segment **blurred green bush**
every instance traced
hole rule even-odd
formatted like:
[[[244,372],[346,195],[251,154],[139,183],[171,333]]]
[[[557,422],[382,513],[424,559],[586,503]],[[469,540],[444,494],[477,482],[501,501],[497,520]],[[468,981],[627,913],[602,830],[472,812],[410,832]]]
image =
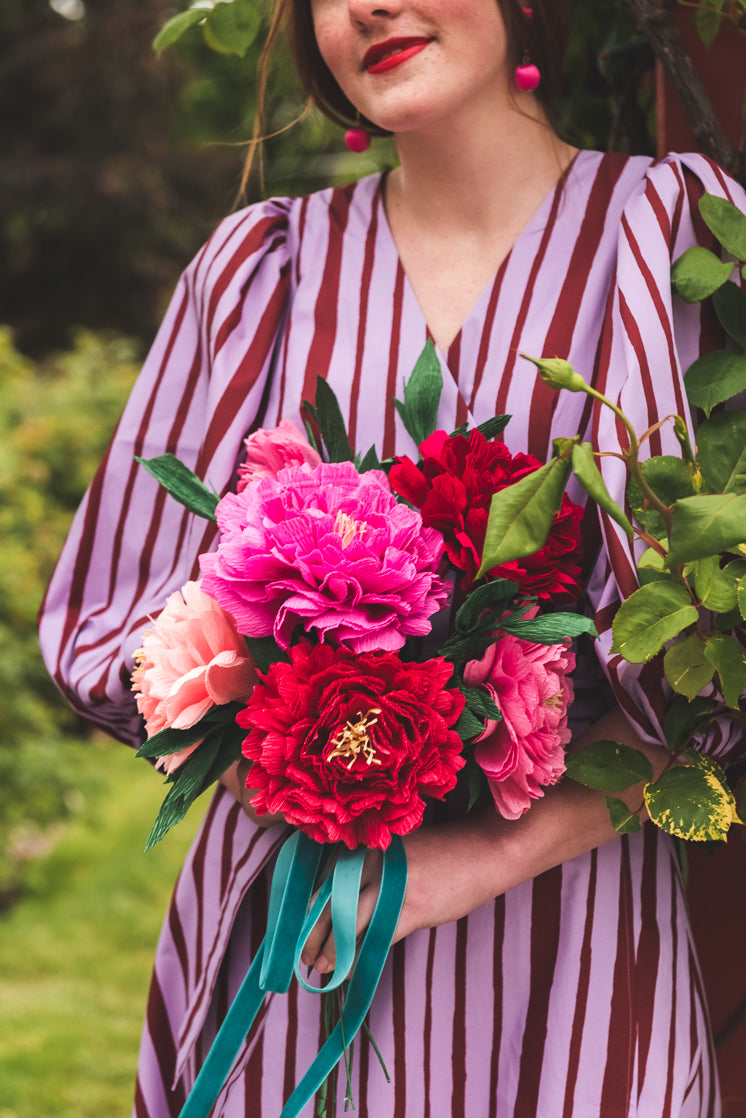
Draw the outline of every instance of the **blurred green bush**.
[[[64,740],[89,733],[59,697],[43,666],[36,637],[36,617],[41,598],[76,507],[102,455],[138,369],[137,345],[126,338],[80,330],[68,351],[34,363],[15,350],[9,328],[0,329],[0,619],[0,904],[15,894],[22,880],[25,861],[43,847],[49,826],[74,810],[80,800],[73,757]]]

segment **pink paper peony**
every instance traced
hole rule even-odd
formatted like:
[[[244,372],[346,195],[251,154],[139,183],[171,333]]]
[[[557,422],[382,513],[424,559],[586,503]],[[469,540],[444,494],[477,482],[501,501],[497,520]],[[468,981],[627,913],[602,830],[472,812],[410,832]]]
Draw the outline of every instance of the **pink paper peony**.
[[[260,429],[248,436],[244,443],[246,450],[246,460],[238,466],[237,492],[241,492],[250,484],[265,476],[276,477],[281,469],[305,463],[313,467],[322,462],[319,454],[311,446],[305,437],[291,421],[283,418],[276,428],[271,430]]]
[[[248,697],[256,681],[254,667],[232,617],[212,598],[202,591],[198,582],[188,582],[181,591],[170,595],[163,610],[144,635],[142,647],[135,655],[136,667],[132,677],[132,690],[137,692],[137,706],[145,721],[148,738],[165,728],[187,729],[195,725],[212,707]],[[158,759],[156,764],[170,775],[197,748],[196,744],[179,752]]]
[[[276,479],[266,476],[239,494],[228,494],[216,508],[221,537],[217,551],[200,557],[204,589],[232,613],[240,630],[258,637],[272,634],[281,648],[288,648],[297,627],[357,652],[401,648],[407,636],[429,633],[429,619],[445,601],[447,590],[437,572],[443,549],[442,537],[435,529],[423,527],[420,513],[396,502],[383,472],[371,471],[360,475],[350,462],[282,469]]]
[[[465,682],[471,686],[484,685],[502,714],[502,721],[488,720],[475,746],[474,757],[487,776],[497,811],[507,819],[517,819],[527,811],[532,799],[543,796],[544,788],[557,782],[565,770],[564,747],[572,737],[567,727],[567,710],[573,696],[572,684],[568,676],[575,666],[575,659],[568,642],[548,646],[534,644],[510,635],[502,635],[487,651],[482,659],[468,663],[464,673]]]

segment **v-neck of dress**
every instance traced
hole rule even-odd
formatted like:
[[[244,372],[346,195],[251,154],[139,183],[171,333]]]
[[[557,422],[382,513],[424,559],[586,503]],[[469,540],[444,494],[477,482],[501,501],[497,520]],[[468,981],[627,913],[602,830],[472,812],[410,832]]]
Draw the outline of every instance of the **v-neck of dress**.
[[[520,231],[494,273],[474,302],[445,352],[438,346],[403,265],[388,219],[385,203],[385,186],[388,172],[384,171],[379,176],[376,188],[376,204],[378,212],[378,227],[385,251],[401,275],[403,285],[421,317],[427,337],[432,340],[441,363],[455,376],[454,370],[449,365],[449,355],[459,351],[465,330],[475,321],[483,322],[493,294],[513,256],[531,235],[543,229],[555,203],[558,193],[562,191],[570,174],[578,165],[586,152],[578,151]]]

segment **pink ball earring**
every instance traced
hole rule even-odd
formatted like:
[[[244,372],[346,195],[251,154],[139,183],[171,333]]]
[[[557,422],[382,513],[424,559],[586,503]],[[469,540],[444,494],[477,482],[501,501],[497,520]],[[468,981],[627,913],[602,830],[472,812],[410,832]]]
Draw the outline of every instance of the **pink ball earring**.
[[[358,154],[364,152],[369,148],[371,140],[369,133],[360,123],[360,116],[358,115],[356,124],[345,132],[344,141],[346,146],[350,152]]]
[[[523,92],[531,92],[537,88],[540,82],[540,72],[538,68],[535,64],[529,62],[525,57],[523,63],[515,68],[514,75],[514,80],[517,88]]]

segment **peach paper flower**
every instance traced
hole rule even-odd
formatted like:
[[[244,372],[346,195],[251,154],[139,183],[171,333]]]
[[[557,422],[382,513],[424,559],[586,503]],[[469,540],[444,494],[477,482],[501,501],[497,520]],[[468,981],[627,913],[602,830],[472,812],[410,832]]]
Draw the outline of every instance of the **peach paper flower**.
[[[567,727],[567,711],[574,694],[569,676],[575,665],[575,659],[568,642],[552,645],[540,645],[505,634],[499,637],[480,660],[468,663],[464,673],[465,682],[471,686],[484,685],[502,714],[502,721],[487,720],[484,731],[477,740],[473,756],[486,775],[498,813],[508,819],[517,819],[527,811],[532,799],[543,797],[545,787],[555,784],[565,771],[564,747],[572,737]]]
[[[212,707],[248,697],[256,681],[254,666],[232,616],[202,590],[199,583],[193,581],[168,597],[164,609],[144,635],[142,647],[135,655],[136,667],[132,677],[132,690],[136,692],[137,707],[145,720],[148,738],[165,728],[187,729],[195,725]],[[158,759],[156,765],[171,775],[197,747],[198,743],[181,751]]]
[[[319,454],[311,446],[305,437],[291,421],[283,418],[273,430],[260,429],[248,436],[245,441],[246,459],[238,467],[237,492],[241,492],[250,484],[267,475],[275,478],[281,469],[306,463],[313,467],[322,462]]]

